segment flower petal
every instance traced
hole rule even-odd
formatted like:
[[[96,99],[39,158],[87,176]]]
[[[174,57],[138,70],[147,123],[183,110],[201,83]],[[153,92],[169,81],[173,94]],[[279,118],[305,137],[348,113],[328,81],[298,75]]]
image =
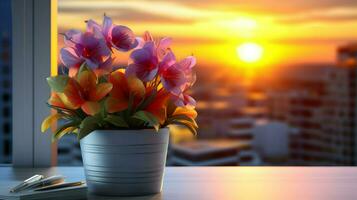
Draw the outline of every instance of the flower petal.
[[[94,69],[94,71],[97,76],[98,77],[109,74],[112,70],[113,68],[113,64],[114,58],[110,57],[106,60],[106,61],[101,64],[98,68]]]
[[[80,107],[84,102],[84,101],[81,89],[79,85],[74,79],[70,78],[66,87],[65,88],[63,93],[58,93],[58,95],[66,107],[72,109],[76,109]]]
[[[81,109],[87,114],[92,116],[96,114],[100,111],[100,104],[97,102],[90,101],[86,101],[83,105],[82,103]]]
[[[153,114],[159,121],[162,125],[165,122],[166,118],[167,105],[167,101],[169,98],[169,93],[163,90],[161,90],[156,96],[152,102],[145,108],[145,110]]]
[[[117,71],[112,72],[109,77],[109,82],[112,83],[113,87],[110,93],[110,94],[113,98],[122,99],[128,99],[129,93],[129,88],[127,80],[124,74],[119,70],[115,70]]]
[[[134,94],[134,96],[142,98],[146,95],[145,94],[146,90],[144,85],[142,81],[134,76],[129,76],[127,79],[128,84],[130,93]]]
[[[80,58],[80,57],[76,51],[75,48],[69,47],[65,47],[60,50],[60,59],[63,64],[67,67],[70,68],[75,67],[79,67],[84,61],[84,59]]]
[[[161,81],[163,85],[164,88],[168,91],[172,91],[177,89],[185,83],[185,77],[182,71],[173,66],[172,66],[161,72],[160,77],[161,75]]]
[[[91,19],[90,19],[86,21],[87,27],[87,31],[90,32],[94,33],[95,32],[99,32],[97,31],[101,32],[102,30],[102,28],[98,23]]]
[[[175,64],[176,60],[175,56],[172,51],[169,51],[163,58],[159,65],[159,70],[161,71],[166,70],[174,64]]]
[[[193,56],[189,56],[179,62],[180,69],[181,69],[185,71],[190,70],[195,66],[196,62],[196,58]]]
[[[128,99],[124,98],[118,98],[108,97],[105,102],[106,106],[106,111],[107,109],[108,113],[113,113],[122,111],[128,108]]]
[[[91,91],[95,91],[96,89],[97,78],[94,72],[88,69],[83,69],[81,68],[77,75],[76,79],[82,89],[85,94],[89,94]]]
[[[185,107],[177,107],[173,114],[173,116],[178,115],[185,115],[191,118],[195,119],[197,116],[197,112],[193,109],[192,109]]]
[[[134,48],[138,45],[138,41],[137,41],[135,36],[133,32],[128,27],[119,25],[120,26],[115,26],[112,28],[111,35],[112,43],[115,48],[121,51],[127,51]]]
[[[82,32],[80,30],[72,29],[68,31],[64,34],[64,42],[67,47],[73,47],[80,42],[80,39],[82,35]]]
[[[45,119],[44,120],[41,125],[41,132],[44,132],[54,124],[59,119],[63,116],[62,115],[58,113],[54,113],[56,114],[53,114],[49,116]]]
[[[79,67],[73,67],[69,69],[68,74],[69,77],[75,77],[76,76],[78,71],[79,71]]]
[[[152,35],[151,36],[150,32],[146,31],[145,32],[143,37],[144,41],[154,41]]]
[[[102,83],[96,86],[96,90],[92,91],[94,92],[91,91],[89,99],[92,101],[98,101],[102,99],[104,97],[112,90],[113,86],[111,83]]]
[[[107,38],[108,38],[111,32],[113,27],[112,20],[111,18],[105,15],[104,14],[102,29],[103,35]]]
[[[171,46],[172,40],[172,39],[168,37],[164,37],[166,38],[161,39],[158,45],[157,46],[157,51],[158,55],[160,58],[164,57],[169,49],[170,44]]]
[[[49,104],[54,106],[62,108],[66,108],[66,107],[60,98],[57,93],[53,92],[52,92],[50,97],[48,101]]]
[[[138,64],[130,64],[126,69],[125,73],[127,77],[134,76],[138,77],[141,80],[145,82],[151,81],[156,75],[158,71],[158,68],[153,68],[151,69],[144,65]]]

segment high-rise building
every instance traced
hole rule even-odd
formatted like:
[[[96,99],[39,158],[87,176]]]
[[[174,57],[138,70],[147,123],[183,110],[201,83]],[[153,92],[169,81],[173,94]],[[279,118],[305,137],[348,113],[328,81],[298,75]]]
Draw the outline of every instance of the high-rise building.
[[[0,163],[11,163],[12,139],[11,129],[12,127],[12,105],[11,100],[12,92],[11,85],[12,79],[11,56],[11,39],[11,0],[3,0],[0,4],[0,17],[1,21],[0,26],[0,86]]]
[[[335,94],[335,101],[330,102],[332,108],[336,103],[338,109],[329,111],[335,113],[335,118],[331,118],[330,122],[328,125],[329,128],[340,132],[342,133],[334,138],[336,143],[341,143],[346,144],[346,148],[338,148],[338,153],[346,155],[346,158],[343,160],[339,160],[339,162],[347,163],[357,165],[357,95],[357,44],[350,44],[343,46],[339,47],[337,51],[337,57],[338,67],[340,68],[339,73],[333,74],[334,83],[331,87],[331,91]],[[328,116],[331,116],[330,112]],[[336,126],[332,126],[333,123]]]
[[[290,135],[290,145],[289,149],[290,155],[290,164],[295,165],[349,165],[354,164],[353,158],[354,140],[355,131],[353,129],[353,122],[354,118],[353,114],[354,106],[351,102],[355,101],[355,96],[350,95],[351,89],[349,81],[351,74],[345,69],[335,66],[320,65],[318,66],[302,66],[286,73],[282,75],[279,81],[274,85],[274,89],[268,92],[271,118],[286,121],[290,126],[298,128],[298,134],[294,134]]]

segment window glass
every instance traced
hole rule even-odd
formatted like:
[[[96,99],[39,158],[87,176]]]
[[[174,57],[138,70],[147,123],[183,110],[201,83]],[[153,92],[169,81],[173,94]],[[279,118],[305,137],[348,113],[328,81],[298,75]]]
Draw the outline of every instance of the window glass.
[[[357,165],[356,139],[357,44],[351,42],[357,35],[357,21],[352,13],[354,4],[343,1],[321,1],[311,4],[306,1],[289,0],[284,3],[272,0],[264,1],[243,1],[213,0],[181,1],[177,0],[165,1],[111,1],[59,0],[58,27],[59,34],[73,28],[84,30],[86,20],[93,19],[100,23],[104,13],[113,18],[114,23],[129,26],[139,37],[148,29],[156,39],[168,36],[173,38],[172,48],[177,58],[181,59],[192,54],[197,57],[196,73],[197,81],[191,92],[197,103],[199,132],[197,138],[182,130],[172,135],[167,165],[189,166],[195,165]],[[67,135],[59,144],[59,164],[67,165],[80,164],[80,152],[74,135]],[[117,54],[116,63],[123,65],[128,60],[128,54]],[[59,36],[59,48],[63,47],[63,38]]]
[[[0,2],[0,17],[1,21],[0,26],[0,96],[1,94],[0,101],[0,164],[6,164],[11,163],[12,157],[12,115],[12,91],[11,87],[12,81],[11,48],[11,11],[11,0],[4,0]]]

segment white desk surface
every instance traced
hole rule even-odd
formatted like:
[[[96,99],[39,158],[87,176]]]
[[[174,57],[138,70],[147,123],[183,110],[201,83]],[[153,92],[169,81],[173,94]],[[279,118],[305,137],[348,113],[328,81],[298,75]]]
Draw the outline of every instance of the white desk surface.
[[[107,197],[95,197],[89,196],[88,199],[117,199],[140,200],[248,200],[262,199],[267,200],[333,200],[357,200],[357,167],[166,167],[163,192],[160,194],[142,197],[119,198]],[[14,185],[18,182],[34,174],[42,174],[46,175],[61,174],[65,175],[69,181],[73,181],[84,180],[83,167],[30,168],[22,168],[0,167],[0,186],[9,185]]]

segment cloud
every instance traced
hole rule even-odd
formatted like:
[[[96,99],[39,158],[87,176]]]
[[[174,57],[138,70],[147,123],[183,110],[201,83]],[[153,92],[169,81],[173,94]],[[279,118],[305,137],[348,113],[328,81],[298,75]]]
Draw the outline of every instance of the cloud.
[[[165,23],[171,23],[182,24],[193,23],[196,21],[193,19],[187,18],[183,18],[171,16],[163,15],[159,13],[152,13],[139,10],[136,10],[132,8],[121,8],[117,9],[109,8],[108,9],[104,9],[103,8],[102,13],[106,13],[109,16],[115,21],[127,21],[142,22]],[[74,7],[76,8],[68,8],[58,10],[60,11],[62,15],[71,14],[85,13],[88,14],[93,13],[95,17],[96,14],[97,15],[102,12],[100,11],[93,9],[95,8],[90,8],[84,9]]]
[[[310,23],[320,22],[318,23],[325,22],[329,23],[332,22],[342,22],[357,21],[357,8],[338,7],[336,8],[332,8],[316,10],[305,12],[297,13],[289,15],[283,15],[279,17],[277,17],[276,21],[280,23],[289,24]]]
[[[346,43],[353,42],[357,41],[357,37],[348,37],[350,38],[342,37],[338,37],[320,38],[313,37],[311,38],[286,38],[269,40],[270,43],[280,44],[289,45],[318,45],[331,44],[333,45],[338,44],[342,44]]]
[[[196,7],[207,8],[225,8],[231,10],[239,10],[242,12],[268,12],[283,13],[295,11],[295,12],[320,9],[334,7],[352,7],[357,6],[357,0],[313,0],[309,1],[299,0],[284,0],[286,1],[278,0],[217,0],[172,0],[169,2],[178,2],[184,5],[188,5]],[[162,2],[162,0],[153,0],[157,2]]]

